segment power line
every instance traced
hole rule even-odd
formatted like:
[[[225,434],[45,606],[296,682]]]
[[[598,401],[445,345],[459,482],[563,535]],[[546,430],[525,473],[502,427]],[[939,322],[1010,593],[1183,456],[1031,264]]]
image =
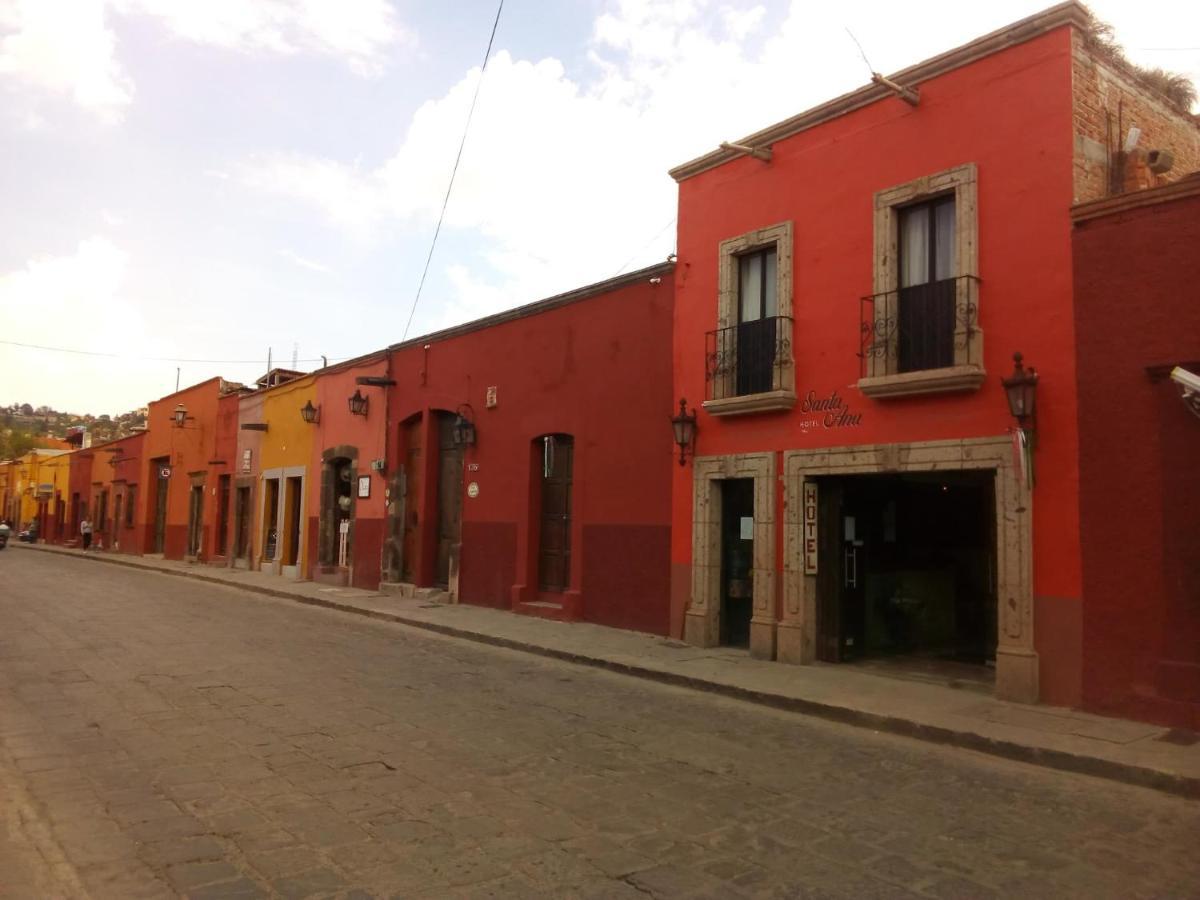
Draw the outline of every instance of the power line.
[[[263,359],[206,359],[142,356],[99,351],[86,350],[38,345],[0,339],[0,344],[39,351],[63,353],[86,356],[128,360],[132,361],[198,364],[263,364]],[[296,363],[314,363],[323,361],[322,356],[311,359],[297,359]],[[338,363],[352,357],[331,360]]]
[[[469,110],[458,152],[455,159],[431,245],[417,290],[401,340],[406,339],[420,298],[438,238],[469,130],[470,124],[486,71],[503,6],[504,0],[500,0],[483,61],[480,74]]]
[[[618,276],[642,253],[653,244],[676,222],[676,218],[672,217],[656,234],[632,255],[625,262],[614,274],[612,277]]]

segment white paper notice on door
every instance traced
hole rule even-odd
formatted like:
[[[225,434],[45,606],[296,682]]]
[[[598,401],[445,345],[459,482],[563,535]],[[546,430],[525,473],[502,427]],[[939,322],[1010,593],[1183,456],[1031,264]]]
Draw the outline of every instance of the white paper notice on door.
[[[753,517],[740,517],[740,539],[745,540],[753,540]]]

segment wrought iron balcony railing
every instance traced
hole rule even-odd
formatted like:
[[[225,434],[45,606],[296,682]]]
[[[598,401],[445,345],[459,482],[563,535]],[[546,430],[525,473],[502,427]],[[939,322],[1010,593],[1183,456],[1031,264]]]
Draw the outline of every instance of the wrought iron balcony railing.
[[[978,278],[972,274],[862,297],[860,303],[860,356],[862,377],[903,373],[968,365],[980,365],[983,361],[972,357],[977,353],[978,342],[972,339],[978,330]]]
[[[722,399],[769,392],[783,388],[786,383],[784,376],[785,369],[792,364],[791,339],[792,321],[790,317],[776,316],[743,323],[706,332],[706,400]]]

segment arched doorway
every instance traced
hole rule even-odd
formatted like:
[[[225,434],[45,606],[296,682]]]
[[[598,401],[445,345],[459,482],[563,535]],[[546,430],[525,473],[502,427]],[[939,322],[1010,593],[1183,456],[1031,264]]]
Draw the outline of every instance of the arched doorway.
[[[322,570],[327,573],[347,572],[353,563],[353,526],[355,511],[353,488],[357,474],[357,448],[343,445],[325,450],[322,455],[321,504],[318,556]]]

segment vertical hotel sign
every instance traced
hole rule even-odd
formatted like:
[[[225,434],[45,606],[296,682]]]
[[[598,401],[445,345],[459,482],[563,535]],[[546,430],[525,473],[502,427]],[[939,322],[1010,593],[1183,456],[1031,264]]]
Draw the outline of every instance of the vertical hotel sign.
[[[809,575],[816,574],[818,570],[818,491],[816,481],[806,480],[803,482],[802,537],[802,548],[804,563],[804,574]]]

